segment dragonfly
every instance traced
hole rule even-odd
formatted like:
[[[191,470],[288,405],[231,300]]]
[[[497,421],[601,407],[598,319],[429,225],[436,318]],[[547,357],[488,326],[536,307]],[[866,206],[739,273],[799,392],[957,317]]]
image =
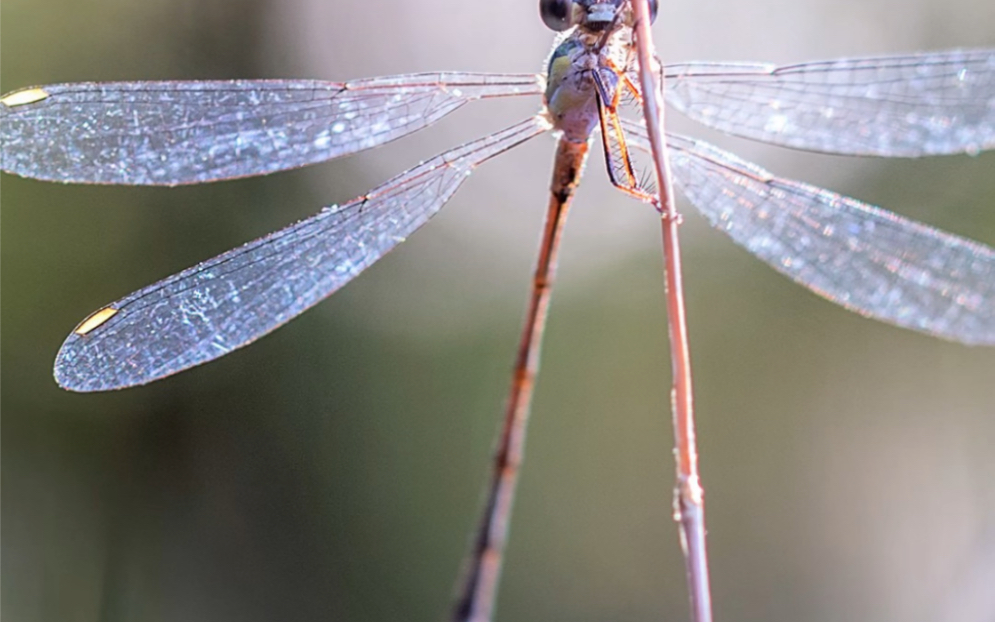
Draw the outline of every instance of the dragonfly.
[[[560,33],[544,74],[448,72],[420,73],[337,82],[302,80],[153,81],[56,84],[23,88],[0,97],[0,170],[23,177],[67,183],[168,186],[214,182],[293,169],[370,149],[428,127],[461,107],[482,99],[533,97],[541,101],[537,115],[428,159],[353,200],[325,207],[310,217],[140,289],[91,313],[70,333],[57,354],[54,373],[58,385],[76,392],[106,391],[145,384],[221,357],[275,330],[342,287],[421,227],[446,204],[476,166],[550,131],[558,136],[546,221],[531,290],[493,482],[467,582],[484,592],[481,576],[494,575],[503,545],[503,525],[494,524],[510,503],[524,432],[515,422],[527,416],[563,224],[593,140],[600,140],[608,177],[624,194],[656,206],[653,190],[642,181],[632,153],[650,151],[644,123],[624,115],[625,103],[640,100],[632,36],[633,14],[627,0],[540,0],[540,16],[550,29]],[[711,225],[779,272],[821,296],[867,317],[967,345],[995,345],[995,249],[809,184],[782,178],[729,152],[694,138],[668,133],[668,148],[676,185]],[[668,105],[699,123],[730,134],[790,148],[833,154],[906,158],[977,153],[995,148],[995,48],[954,50],[800,63],[695,62],[660,66]]]

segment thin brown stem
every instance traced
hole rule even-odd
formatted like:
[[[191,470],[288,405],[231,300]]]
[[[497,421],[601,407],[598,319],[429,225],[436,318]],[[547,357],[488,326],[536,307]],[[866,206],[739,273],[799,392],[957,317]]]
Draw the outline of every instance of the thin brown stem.
[[[706,546],[703,491],[699,480],[695,434],[690,357],[684,301],[678,232],[680,219],[675,207],[669,162],[663,136],[664,110],[662,103],[663,83],[657,84],[654,68],[656,64],[650,27],[650,14],[647,0],[631,0],[636,14],[636,38],[644,114],[653,155],[662,219],[665,280],[673,378],[672,403],[677,478],[674,502],[675,518],[679,524],[689,590],[692,618],[693,622],[711,622],[712,616]]]
[[[493,615],[519,470],[523,459],[527,425],[535,381],[538,371],[542,338],[555,271],[559,244],[567,213],[579,181],[588,149],[588,143],[574,143],[561,139],[557,151],[547,215],[532,286],[530,301],[523,328],[501,435],[494,455],[492,479],[488,489],[485,509],[470,552],[465,562],[459,596],[452,618],[456,622],[489,622]]]

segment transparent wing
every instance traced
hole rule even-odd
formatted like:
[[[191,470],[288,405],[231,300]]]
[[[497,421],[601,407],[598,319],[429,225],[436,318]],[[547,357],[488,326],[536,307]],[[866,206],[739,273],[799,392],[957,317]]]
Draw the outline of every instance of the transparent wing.
[[[341,83],[300,80],[85,83],[48,85],[12,92],[0,98],[0,169],[21,176],[60,182],[142,185],[169,185],[197,183],[264,174],[315,163],[383,144],[431,124],[470,101],[480,98],[542,93],[538,76],[527,74],[432,73],[377,78]]]
[[[218,256],[136,292],[90,315],[65,341],[54,364],[56,381],[65,388],[78,391],[108,390],[146,383],[213,359],[245,345],[285,323],[347,283],[434,215],[448,200],[476,165],[549,129],[545,121],[536,117],[428,160],[348,204],[328,208],[296,224]]]
[[[824,297],[858,313],[907,328],[968,344],[995,345],[995,249],[918,223],[879,208],[804,183],[778,178],[761,168],[706,143],[674,135],[667,136],[675,182],[710,223],[778,271]],[[645,129],[632,122],[625,124],[632,145],[648,150]]]
[[[667,66],[667,101],[678,110],[704,124],[729,133],[784,146],[830,153],[903,157],[976,152],[995,147],[995,49],[975,49],[886,57],[846,59],[781,66],[765,64],[720,63],[696,63]]]

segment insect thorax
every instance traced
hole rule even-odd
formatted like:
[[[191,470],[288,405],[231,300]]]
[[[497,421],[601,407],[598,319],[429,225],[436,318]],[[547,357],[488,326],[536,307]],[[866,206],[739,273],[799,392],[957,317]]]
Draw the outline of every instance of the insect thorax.
[[[612,67],[625,71],[629,70],[634,62],[632,50],[632,30],[621,25],[606,37],[601,33],[585,32],[579,28],[572,31],[554,48],[547,65],[547,84],[544,99],[549,120],[570,142],[586,142],[598,124],[597,91],[594,81],[594,72],[600,70],[602,76],[611,76],[614,72],[607,69]],[[611,90],[617,87],[617,81],[612,77]]]

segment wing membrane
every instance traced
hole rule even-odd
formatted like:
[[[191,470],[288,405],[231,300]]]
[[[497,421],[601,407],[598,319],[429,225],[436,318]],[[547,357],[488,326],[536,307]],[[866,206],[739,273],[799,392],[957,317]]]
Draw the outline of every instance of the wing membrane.
[[[845,59],[783,66],[735,63],[696,63],[667,66],[667,102],[694,120],[722,131],[783,146],[839,154],[904,157],[977,152],[995,147],[995,49],[974,49],[885,57]]]
[[[858,313],[907,328],[968,344],[995,345],[995,249],[918,223],[887,211],[805,183],[778,178],[761,168],[706,143],[675,135],[667,136],[676,184],[711,224],[778,271],[824,297]],[[631,144],[648,150],[645,128],[631,122],[626,125]]]
[[[79,391],[98,391],[143,384],[217,358],[270,332],[337,290],[420,227],[444,205],[475,166],[494,156],[549,129],[545,121],[537,116],[497,133],[446,152],[406,172],[348,204],[330,207],[303,221],[218,256],[136,292],[100,310],[85,321],[66,339],[56,359],[55,376],[61,387]]]
[[[169,185],[197,183],[264,174],[315,163],[376,146],[426,127],[470,101],[481,98],[542,93],[537,76],[528,74],[429,73],[377,78],[341,83],[301,80],[84,83],[52,85],[17,91],[0,98],[0,169],[26,177],[60,182],[144,185]]]

